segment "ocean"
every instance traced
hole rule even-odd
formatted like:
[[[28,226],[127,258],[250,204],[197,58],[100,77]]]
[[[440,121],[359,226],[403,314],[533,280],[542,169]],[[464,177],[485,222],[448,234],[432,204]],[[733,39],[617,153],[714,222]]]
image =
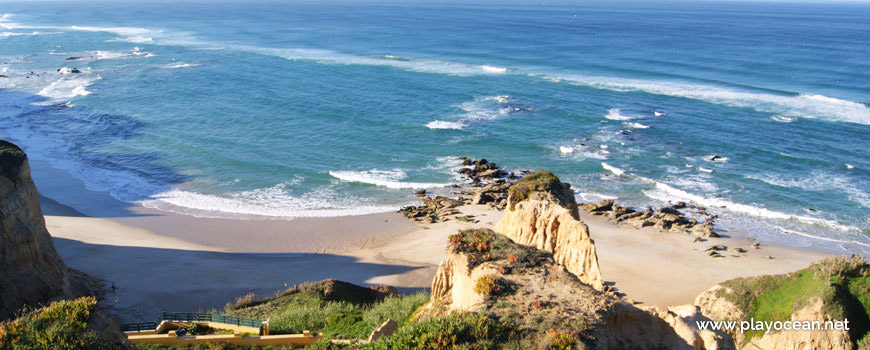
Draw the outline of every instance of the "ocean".
[[[204,217],[265,218],[325,217],[385,212],[416,202],[414,189],[443,189],[460,182],[457,157],[487,158],[510,170],[547,168],[575,187],[578,202],[612,198],[635,207],[662,206],[669,201],[689,200],[719,215],[720,230],[791,245],[870,254],[870,4],[668,1],[480,4],[403,2],[200,2],[0,1],[0,128],[37,160],[43,160],[83,180],[89,189],[108,193],[118,199],[167,211]]]

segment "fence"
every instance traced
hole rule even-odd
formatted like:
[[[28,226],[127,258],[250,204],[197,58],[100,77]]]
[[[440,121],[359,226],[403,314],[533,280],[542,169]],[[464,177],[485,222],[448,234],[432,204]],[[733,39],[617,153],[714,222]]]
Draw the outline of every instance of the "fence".
[[[128,332],[153,331],[163,322],[187,322],[191,323],[202,322],[212,322],[240,326],[262,329],[263,321],[255,319],[245,318],[218,314],[206,313],[191,313],[169,312],[163,312],[157,320],[153,322],[125,323],[121,325],[121,331]]]

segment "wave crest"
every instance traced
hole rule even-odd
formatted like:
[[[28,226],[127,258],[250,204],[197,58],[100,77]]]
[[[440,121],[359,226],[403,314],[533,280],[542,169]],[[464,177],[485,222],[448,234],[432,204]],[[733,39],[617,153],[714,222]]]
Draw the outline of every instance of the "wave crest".
[[[407,177],[406,173],[400,169],[386,170],[373,169],[364,171],[330,171],[329,174],[338,179],[347,182],[356,182],[385,187],[393,189],[420,189],[444,187],[452,185],[447,183],[429,183],[407,182],[400,182]]]

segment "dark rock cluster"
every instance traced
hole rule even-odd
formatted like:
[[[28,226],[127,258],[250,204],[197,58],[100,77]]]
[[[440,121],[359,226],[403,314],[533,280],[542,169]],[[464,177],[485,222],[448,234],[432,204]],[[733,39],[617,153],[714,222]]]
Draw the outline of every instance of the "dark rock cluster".
[[[720,237],[713,229],[716,215],[708,215],[704,208],[697,207],[680,202],[667,207],[656,209],[649,208],[643,211],[637,211],[633,209],[617,205],[611,198],[600,202],[580,204],[582,210],[591,214],[605,216],[611,221],[636,227],[653,227],[666,231],[692,233],[699,237]],[[704,222],[700,222],[696,219],[688,217],[679,210],[689,209],[706,218]]]

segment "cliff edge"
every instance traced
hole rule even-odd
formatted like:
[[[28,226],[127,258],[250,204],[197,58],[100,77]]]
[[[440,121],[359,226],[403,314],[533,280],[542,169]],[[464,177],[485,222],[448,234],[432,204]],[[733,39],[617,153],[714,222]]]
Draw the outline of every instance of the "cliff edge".
[[[528,245],[553,254],[554,261],[563,266],[580,280],[598,290],[603,290],[603,284],[594,243],[590,236],[588,227],[579,219],[578,207],[569,184],[563,183],[549,171],[544,170],[529,175],[519,180],[510,187],[504,217],[492,228],[497,232],[522,245]]]
[[[36,306],[52,300],[71,298],[83,295],[93,294],[93,281],[81,273],[68,269],[57,253],[46,227],[39,203],[37,190],[31,177],[26,154],[18,146],[0,139],[0,202],[0,263],[0,320],[8,319],[24,306]]]

